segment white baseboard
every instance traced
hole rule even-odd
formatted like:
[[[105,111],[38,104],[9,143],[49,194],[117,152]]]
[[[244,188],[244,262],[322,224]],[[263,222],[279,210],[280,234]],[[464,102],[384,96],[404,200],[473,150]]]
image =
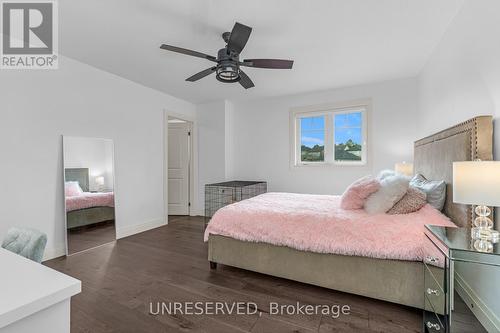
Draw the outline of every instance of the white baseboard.
[[[144,223],[131,226],[119,227],[117,225],[116,236],[117,234],[117,239],[120,239],[126,237],[162,226],[166,225],[169,223],[164,219],[159,218],[161,219],[157,219],[149,221]]]
[[[488,332],[500,332],[500,320],[494,312],[490,310],[477,294],[462,277],[462,276],[455,272],[455,288],[457,292],[468,306],[469,308],[474,314],[479,321]]]
[[[152,229],[168,224],[167,220],[161,219],[156,219],[140,224],[131,226],[121,227],[122,228],[117,227],[116,234],[117,239],[123,238]],[[44,254],[43,261],[50,260],[62,256],[66,255],[65,245],[62,244],[52,248],[46,248]]]
[[[66,255],[65,245],[61,245],[53,248],[46,248],[44,253],[43,260],[41,261],[45,261],[49,260],[62,256]]]
[[[192,209],[190,212],[190,216],[204,216],[204,210],[202,209]]]

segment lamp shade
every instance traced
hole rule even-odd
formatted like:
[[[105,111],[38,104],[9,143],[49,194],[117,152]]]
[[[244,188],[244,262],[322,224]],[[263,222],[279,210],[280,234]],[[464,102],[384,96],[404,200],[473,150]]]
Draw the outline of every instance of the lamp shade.
[[[95,180],[96,184],[101,186],[104,185],[105,181],[104,177],[103,176],[99,176],[95,178]]]
[[[408,176],[412,176],[413,174],[413,165],[412,163],[402,162],[400,163],[396,163],[395,166],[395,171],[398,173]]]
[[[466,161],[462,162],[453,162],[453,201],[456,203],[476,205],[495,206],[500,206],[500,161]]]

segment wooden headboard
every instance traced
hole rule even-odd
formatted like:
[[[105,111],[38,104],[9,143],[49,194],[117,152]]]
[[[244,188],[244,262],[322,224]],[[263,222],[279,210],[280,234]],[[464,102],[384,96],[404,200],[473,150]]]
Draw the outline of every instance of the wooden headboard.
[[[471,227],[474,215],[471,205],[453,204],[453,196],[452,179],[453,175],[452,166],[453,162],[458,161],[489,160],[493,160],[493,129],[492,116],[479,116],[419,140],[414,143],[414,170],[415,174],[420,173],[430,180],[445,180],[447,184],[446,200],[443,211],[456,225],[464,227]]]
[[[89,169],[87,168],[66,168],[65,171],[65,181],[78,181],[80,185],[80,186],[84,192],[89,192]]]

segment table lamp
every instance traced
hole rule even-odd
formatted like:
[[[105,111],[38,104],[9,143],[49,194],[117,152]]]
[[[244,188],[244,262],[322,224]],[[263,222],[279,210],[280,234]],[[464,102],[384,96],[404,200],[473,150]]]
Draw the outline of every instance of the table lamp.
[[[98,185],[99,190],[102,190],[102,186],[103,187],[105,183],[105,179],[104,176],[99,176],[95,178],[95,182],[97,186]]]
[[[396,163],[395,165],[395,169],[396,173],[402,174],[408,176],[413,176],[413,163],[402,162],[400,163]]]
[[[463,162],[453,162],[453,200],[455,203],[476,205],[475,212],[477,216],[474,221],[471,233],[474,238],[484,238],[493,240],[498,240],[498,232],[493,229],[493,222],[490,218],[491,210],[488,206],[500,206],[500,161],[463,161]]]

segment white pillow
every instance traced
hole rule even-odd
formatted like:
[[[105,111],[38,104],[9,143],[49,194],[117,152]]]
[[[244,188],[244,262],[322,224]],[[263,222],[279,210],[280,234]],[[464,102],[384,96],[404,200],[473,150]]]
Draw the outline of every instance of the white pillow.
[[[65,196],[67,197],[78,196],[82,194],[83,192],[79,184],[79,182],[75,181],[67,181],[69,182],[65,182]]]
[[[406,193],[409,187],[410,178],[402,175],[395,175],[391,176],[387,176],[380,180],[381,189],[369,196],[364,205],[365,211],[371,214],[385,213],[391,209]]]
[[[385,178],[396,175],[396,172],[393,170],[389,169],[385,169],[385,170],[380,171],[378,175],[377,174],[377,178],[379,181]]]

